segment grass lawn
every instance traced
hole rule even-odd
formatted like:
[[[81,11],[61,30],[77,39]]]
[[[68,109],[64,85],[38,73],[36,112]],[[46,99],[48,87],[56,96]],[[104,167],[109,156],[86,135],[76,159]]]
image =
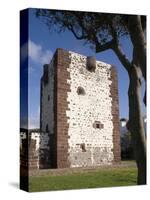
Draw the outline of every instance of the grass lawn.
[[[78,172],[70,174],[60,175],[50,175],[50,174],[42,176],[31,176],[29,179],[29,191],[33,192],[40,191],[61,190],[72,189],[93,188],[104,187],[121,186],[125,186],[136,185],[137,168],[133,167],[128,168],[126,167],[121,167],[123,168],[118,168],[98,169],[93,171],[85,172]]]

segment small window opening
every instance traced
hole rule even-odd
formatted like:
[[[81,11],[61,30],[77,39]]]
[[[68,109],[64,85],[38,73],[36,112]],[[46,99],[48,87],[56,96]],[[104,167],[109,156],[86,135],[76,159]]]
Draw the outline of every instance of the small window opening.
[[[93,128],[98,129],[103,129],[104,128],[104,124],[103,124],[99,121],[95,121],[93,125]]]
[[[85,144],[83,142],[80,146],[80,147],[82,150],[82,152],[86,152]]]
[[[44,81],[44,85],[47,85],[49,81],[48,70],[48,64],[45,64],[44,67],[44,73],[43,77]]]
[[[77,91],[78,95],[85,95],[85,91],[83,87],[78,87]]]
[[[96,126],[96,128],[100,128],[100,124],[97,123]]]
[[[50,99],[50,95],[48,95],[48,102]]]
[[[49,132],[49,128],[47,123],[46,128],[46,132]]]

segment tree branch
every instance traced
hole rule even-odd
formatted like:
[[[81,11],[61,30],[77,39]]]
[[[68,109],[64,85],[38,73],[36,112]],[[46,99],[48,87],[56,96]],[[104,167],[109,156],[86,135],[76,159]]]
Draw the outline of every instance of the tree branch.
[[[113,42],[114,44],[113,40],[104,44],[100,44],[98,41],[96,44],[96,53],[97,53],[110,49],[114,48],[113,47]]]
[[[114,45],[112,49],[113,49],[120,61],[125,68],[128,72],[131,70],[132,64],[131,63],[123,51],[119,45]]]
[[[81,34],[83,35],[80,36],[78,35],[77,34],[74,29],[73,26],[69,25],[71,26],[68,26],[68,29],[72,32],[76,39],[80,40],[85,39],[86,39],[86,35]]]
[[[122,50],[119,44],[119,42],[118,38],[117,33],[112,23],[110,21],[110,28],[112,36],[113,39],[109,42],[106,43],[102,45],[99,43],[96,44],[96,51],[97,53],[103,51],[110,49],[112,49],[116,54],[118,58],[127,71],[128,71],[128,73],[131,68],[131,64],[129,60],[125,54]]]
[[[114,40],[110,40],[112,41],[106,43],[102,45],[99,43],[96,44],[96,53],[97,53],[110,49],[112,49],[115,53],[122,64],[129,73],[129,69],[130,70],[132,66],[131,63],[123,51],[119,45],[120,44],[117,44]]]

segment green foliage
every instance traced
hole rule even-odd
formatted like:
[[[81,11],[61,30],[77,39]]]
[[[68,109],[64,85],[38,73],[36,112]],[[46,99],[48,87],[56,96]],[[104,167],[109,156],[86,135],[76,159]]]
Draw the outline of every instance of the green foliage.
[[[131,139],[131,133],[129,132],[125,133],[121,136],[121,158],[124,159],[132,159],[134,158],[133,147]]]

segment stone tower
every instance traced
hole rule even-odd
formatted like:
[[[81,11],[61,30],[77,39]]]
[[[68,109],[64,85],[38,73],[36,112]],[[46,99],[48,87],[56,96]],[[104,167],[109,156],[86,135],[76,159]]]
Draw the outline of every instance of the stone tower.
[[[44,65],[43,71],[43,75],[41,79],[41,103],[40,126],[41,132],[49,132],[49,150],[46,154],[48,159],[50,159],[50,167],[58,168],[73,167],[96,166],[107,164],[120,161],[120,143],[119,120],[118,90],[117,75],[115,68],[108,64],[96,60],[92,57],[88,57],[62,49],[57,49],[57,50],[50,64]]]

